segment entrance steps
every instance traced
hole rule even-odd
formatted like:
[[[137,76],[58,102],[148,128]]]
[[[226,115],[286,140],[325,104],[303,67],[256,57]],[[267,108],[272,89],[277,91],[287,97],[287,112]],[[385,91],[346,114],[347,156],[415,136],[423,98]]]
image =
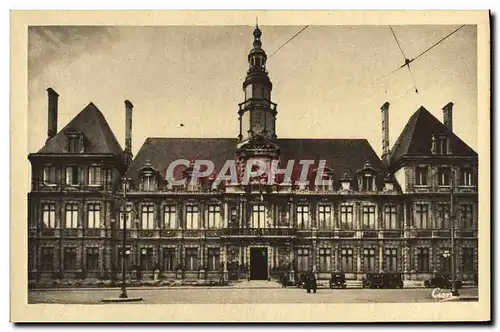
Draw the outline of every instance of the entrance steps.
[[[282,287],[280,283],[279,283],[274,280],[269,281],[265,280],[241,280],[239,281],[231,282],[230,284],[236,288],[280,288]]]

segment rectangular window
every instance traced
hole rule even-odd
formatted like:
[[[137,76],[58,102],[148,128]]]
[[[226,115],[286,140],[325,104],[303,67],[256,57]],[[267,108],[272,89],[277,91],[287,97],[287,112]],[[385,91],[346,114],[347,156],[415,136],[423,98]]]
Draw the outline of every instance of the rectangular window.
[[[374,180],[373,177],[369,176],[363,176],[362,179],[362,186],[363,190],[368,191],[373,191],[373,184]]]
[[[473,228],[473,205],[471,204],[461,204],[460,207],[460,212],[461,226],[464,228]]]
[[[174,205],[166,205],[164,208],[164,228],[167,229],[174,229],[177,227],[176,216],[176,206]]]
[[[437,154],[447,154],[448,152],[448,139],[445,137],[438,137],[437,142]]]
[[[57,185],[56,178],[56,167],[54,166],[45,166],[43,170],[43,179],[44,185],[50,186],[54,186]]]
[[[350,272],[354,271],[353,256],[353,249],[349,248],[344,248],[346,249],[341,249],[341,268],[343,272]]]
[[[465,271],[470,272],[474,271],[475,262],[474,261],[474,248],[472,247],[463,247],[462,250],[462,270]]]
[[[320,248],[319,251],[319,271],[322,272],[331,272],[331,249],[329,248]]]
[[[449,204],[437,204],[437,215],[438,221],[441,227],[441,228],[448,229],[450,228],[450,216],[449,211],[450,213],[450,208]]]
[[[87,247],[86,250],[86,270],[89,271],[95,271],[99,270],[99,248],[97,247]]]
[[[418,272],[429,272],[429,249],[427,248],[417,248],[417,268]]]
[[[298,248],[297,251],[297,265],[299,272],[305,272],[309,271],[309,249],[305,248]]]
[[[397,221],[397,206],[395,205],[385,205],[384,210],[385,229],[398,229],[399,225]]]
[[[464,186],[472,186],[472,169],[470,168],[462,168],[461,171],[461,185]]]
[[[265,205],[261,204],[256,204],[252,206],[252,228],[265,228],[266,226],[266,209]]]
[[[64,250],[63,254],[64,268],[65,271],[73,271],[77,269],[77,257],[76,248],[74,247],[65,247]]]
[[[424,186],[428,185],[427,176],[428,171],[427,167],[417,167],[416,170],[416,185]]]
[[[102,184],[101,175],[101,167],[99,166],[90,166],[88,169],[88,184],[91,186],[99,186]]]
[[[141,177],[142,188],[140,189],[143,191],[152,191],[156,190],[156,181],[154,177],[152,175],[148,174]]]
[[[309,222],[309,206],[307,205],[299,205],[296,207],[297,221],[297,227],[300,229],[307,229],[310,227]]]
[[[186,212],[186,228],[189,229],[199,229],[199,210],[198,205],[187,205],[185,206]]]
[[[132,266],[133,260],[132,262],[133,256],[130,247],[126,247],[125,252],[125,263],[127,268],[131,268]],[[120,269],[120,272],[123,263],[122,248],[118,248],[118,256],[117,265],[114,267]]]
[[[54,249],[51,247],[42,247],[41,250],[41,266],[42,270],[47,271],[51,271],[53,270],[54,256]]]
[[[42,215],[43,226],[46,228],[55,228],[56,226],[56,221],[55,217],[56,205],[52,203],[43,203],[42,205],[42,209],[43,217]]]
[[[208,208],[208,225],[207,225],[209,229],[216,229],[221,228],[221,210],[220,205],[209,205]]]
[[[318,225],[320,229],[331,229],[331,206],[327,205],[319,205],[318,208]]]
[[[450,273],[451,271],[451,252],[450,248],[441,248],[439,261],[440,259],[440,272],[445,273]]]
[[[71,153],[80,153],[80,138],[77,136],[69,136],[68,139],[68,152]]]
[[[375,206],[373,205],[364,205],[363,208],[363,229],[375,229]]]
[[[141,208],[141,222],[142,220],[141,228],[145,230],[149,230],[154,229],[154,205],[143,205]]]
[[[68,228],[77,228],[78,226],[78,204],[73,203],[69,203],[65,205],[66,210],[65,227]]]
[[[67,166],[66,169],[66,184],[69,185],[78,185],[79,183],[79,170],[77,166]]]
[[[353,206],[351,205],[341,205],[340,211],[341,213],[341,229],[344,230],[352,230],[353,228]]]
[[[100,228],[100,204],[96,203],[89,203],[88,206],[88,220],[87,227],[90,228]]]
[[[208,248],[208,270],[211,271],[219,271],[221,266],[220,265],[220,249],[218,248]]]
[[[375,249],[371,248],[365,248],[363,251],[363,267],[365,272],[372,272],[376,270],[375,261]]]
[[[425,229],[429,228],[428,208],[428,204],[416,204],[415,207],[415,226],[416,228]]]
[[[449,186],[450,184],[451,177],[450,168],[446,167],[440,167],[438,170],[438,185],[441,186]]]
[[[398,270],[397,263],[397,249],[393,248],[389,248],[385,249],[385,256],[384,254],[385,262],[385,270],[388,272],[395,272]]]
[[[185,266],[187,271],[197,271],[198,269],[198,249],[196,248],[186,248]]]
[[[128,205],[127,205],[125,209],[125,215],[123,212],[123,207],[120,208],[120,215],[119,217],[120,221],[119,228],[122,229],[123,229],[123,225],[124,217],[126,218],[126,227],[127,229],[131,229],[132,227],[132,206]]]
[[[142,271],[153,271],[155,267],[154,266],[153,252],[153,248],[141,248],[141,257],[140,255],[141,263],[141,267]]]
[[[175,264],[175,248],[163,248],[163,270],[166,271],[174,271],[176,267]]]

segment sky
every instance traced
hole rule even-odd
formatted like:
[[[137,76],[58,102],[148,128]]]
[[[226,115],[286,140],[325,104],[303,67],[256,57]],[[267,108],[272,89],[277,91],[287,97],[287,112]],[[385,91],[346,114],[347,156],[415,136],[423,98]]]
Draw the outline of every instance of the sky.
[[[247,57],[253,42],[253,25],[236,26],[153,26],[149,27],[85,26],[30,27],[28,31],[28,152],[37,152],[45,142],[47,134],[47,88],[51,87],[59,93],[58,131],[62,128],[91,101],[100,109],[123,148],[125,131],[125,99],[134,103],[132,147],[135,156],[147,137],[238,137],[238,104],[243,101],[242,85],[248,68]],[[388,76],[383,76],[402,65],[404,60],[389,26],[310,26],[278,51],[273,53],[304,26],[265,26],[261,27],[263,48],[269,56],[267,66],[273,86],[272,101],[278,104],[276,131],[279,138],[366,138],[377,153],[381,155],[381,105],[386,101],[390,102],[390,144],[391,148],[411,115],[422,105],[442,122],[442,107],[452,100],[454,104],[453,131],[477,152],[477,26],[464,27],[411,64],[413,78],[406,67]],[[413,58],[456,29],[459,25],[421,26],[392,26],[407,59]]]

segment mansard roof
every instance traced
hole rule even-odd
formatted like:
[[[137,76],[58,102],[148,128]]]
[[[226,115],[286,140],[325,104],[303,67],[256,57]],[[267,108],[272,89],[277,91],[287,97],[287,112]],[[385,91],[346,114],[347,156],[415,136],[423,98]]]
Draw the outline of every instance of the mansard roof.
[[[280,149],[280,168],[286,168],[288,160],[295,160],[295,167],[294,174],[300,173],[301,166],[298,161],[306,159],[316,161],[309,169],[312,174],[318,166],[318,160],[326,160],[326,166],[333,170],[333,180],[338,182],[345,173],[350,174],[353,179],[352,184],[353,190],[357,189],[356,171],[363,168],[367,162],[382,175],[377,177],[378,184],[382,186],[386,168],[366,139],[278,139],[276,143]],[[137,154],[128,172],[133,181],[137,179],[141,167],[148,161],[164,178],[169,164],[178,159],[192,160],[197,159],[204,159],[211,160],[215,165],[215,172],[220,171],[226,160],[234,159],[238,140],[231,138],[148,138]],[[173,177],[178,178],[182,171],[181,167],[177,167]]]
[[[410,117],[410,118],[391,151],[391,164],[395,166],[404,156],[431,156],[432,136],[442,134],[447,135],[453,156],[464,156],[477,157],[477,153],[464,142],[460,138],[422,106]]]
[[[122,158],[123,150],[120,145],[101,111],[91,102],[79,113],[61,130],[55,136],[48,140],[43,148],[37,152],[41,154],[59,154],[64,153],[64,148],[68,142],[66,136],[68,132],[77,132],[83,134],[85,138],[85,154],[112,154]]]

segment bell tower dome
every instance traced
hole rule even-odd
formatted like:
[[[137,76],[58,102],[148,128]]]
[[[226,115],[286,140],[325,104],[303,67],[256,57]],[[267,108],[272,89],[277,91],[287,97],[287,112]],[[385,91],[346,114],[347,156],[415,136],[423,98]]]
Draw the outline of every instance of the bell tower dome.
[[[253,46],[248,55],[248,61],[249,67],[245,81],[243,82],[244,100],[239,106],[239,115],[240,129],[238,138],[240,143],[247,141],[253,138],[260,137],[269,140],[276,140],[276,135],[275,126],[277,110],[277,105],[271,101],[272,84],[269,78],[266,68],[267,56],[265,52],[262,48],[262,43],[261,39],[262,33],[257,24],[252,35],[254,36]]]

